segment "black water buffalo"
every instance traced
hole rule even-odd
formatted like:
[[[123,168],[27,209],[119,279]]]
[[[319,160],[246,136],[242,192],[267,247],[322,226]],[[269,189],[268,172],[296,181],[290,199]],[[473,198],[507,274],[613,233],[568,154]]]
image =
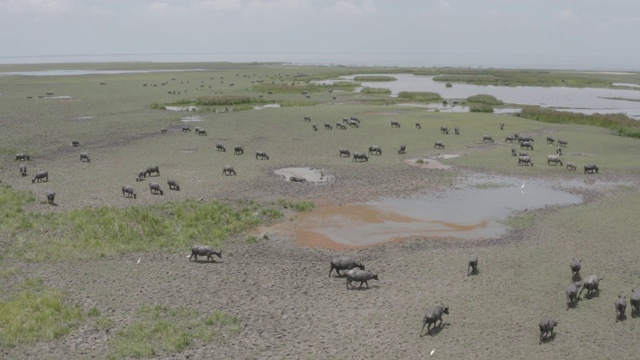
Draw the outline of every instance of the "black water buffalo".
[[[531,158],[528,156],[519,156],[518,159],[518,165],[529,165],[533,166],[533,162]]]
[[[138,173],[138,174],[136,178],[136,182],[141,181],[143,181],[145,178],[145,174],[144,170],[141,169]]]
[[[547,144],[555,144],[556,140],[552,137],[548,136],[546,138]]]
[[[400,128],[400,123],[397,121],[392,120],[391,122],[391,126],[392,128],[395,127]]]
[[[631,313],[632,317],[636,317],[640,312],[640,290],[632,289],[632,294],[630,300],[631,309]]]
[[[349,126],[353,128],[359,128],[359,122],[354,120],[349,120],[348,123]]]
[[[156,176],[160,176],[159,166],[149,166],[151,167],[147,167],[143,174],[146,179],[147,176],[151,176],[152,173],[156,173]]]
[[[627,304],[626,297],[624,296],[618,295],[618,298],[616,299],[614,304],[616,312],[616,318],[619,320],[624,319]]]
[[[150,182],[149,185],[150,190],[151,194],[158,194],[163,195],[163,191],[158,183],[152,182]]]
[[[604,277],[600,277],[597,275],[590,275],[584,279],[582,288],[581,288],[579,296],[586,288],[587,290],[587,296],[591,295],[594,292],[598,292],[599,290],[599,281],[603,279],[604,279]]]
[[[582,282],[573,282],[567,287],[565,291],[566,295],[567,310],[571,307],[574,302],[575,301],[579,299],[578,292],[579,288],[582,286]]]
[[[579,273],[581,269],[581,259],[577,258],[573,258],[570,264],[570,268],[572,273],[572,279],[575,279],[579,277]]]
[[[517,140],[516,138],[511,136],[507,136],[505,139],[505,142],[511,142],[511,143]]]
[[[76,147],[77,147],[81,144],[80,143],[79,141],[74,139],[73,141],[72,139],[71,146]]]
[[[371,145],[368,150],[368,153],[372,155],[376,154],[381,156],[382,152],[381,148],[377,145]]]
[[[461,130],[457,127],[454,128],[454,132],[456,135],[460,135],[461,134]]]
[[[242,155],[244,151],[243,147],[238,145],[234,147],[234,154],[237,155]]]
[[[40,171],[36,173],[32,180],[32,183],[44,181],[44,182],[48,182],[48,171]]]
[[[221,258],[222,251],[218,251],[210,247],[206,246],[193,246],[192,249],[191,256],[190,254],[189,259],[191,262],[194,257],[197,262],[197,256],[206,256],[207,258],[207,263],[210,259],[212,262],[214,261],[212,256],[215,255]]]
[[[520,143],[520,148],[523,149],[527,149],[532,150],[534,149],[533,144],[527,141],[524,141]]]
[[[441,142],[437,141],[434,144],[434,148],[439,149],[445,149],[445,145]]]
[[[339,152],[339,156],[342,157],[350,157],[351,155],[350,151],[347,149],[340,149]]]
[[[566,169],[569,170],[576,170],[577,168],[577,166],[572,162],[567,162],[566,165]]]
[[[332,130],[332,126],[330,124],[326,123],[324,124],[324,128],[328,130]]]
[[[500,130],[503,130],[505,125],[502,121],[499,125]]]
[[[165,128],[161,128],[160,131],[161,134],[164,134],[168,132],[169,131]]]
[[[236,176],[236,172],[234,168],[235,167],[229,166],[228,165],[223,167],[223,171],[222,174],[225,175],[229,176],[232,175]]]
[[[361,270],[365,270],[364,266],[361,262],[354,259],[348,256],[342,256],[331,260],[329,276],[330,276],[334,269],[339,276],[345,276],[342,274],[340,274],[340,270],[350,270],[355,268],[359,268]]]
[[[25,176],[27,176],[27,169],[26,165],[22,164],[20,164],[19,167],[20,175],[24,177]]]
[[[55,199],[56,193],[54,192],[47,192],[46,196],[47,198],[47,202],[51,205],[55,205]]]
[[[83,163],[85,161],[87,162],[91,162],[91,159],[88,153],[84,152],[82,153],[80,153],[80,159]]]
[[[560,164],[560,166],[563,166],[563,163],[560,157],[560,155],[548,155],[547,161],[548,165],[551,165],[552,163],[555,165]]]
[[[553,332],[555,327],[558,324],[559,320],[555,320],[548,317],[546,317],[541,320],[539,324],[540,334],[540,343],[549,336],[554,337],[554,333]]]
[[[316,124],[313,124],[312,127],[314,131],[318,131],[318,128]]]
[[[207,131],[205,129],[201,128],[196,128],[195,131],[197,135],[203,136],[207,136]]]
[[[304,116],[304,121],[309,121],[310,123],[311,119],[309,116],[308,116]]]
[[[440,129],[440,133],[447,134],[449,134],[449,131],[447,126],[441,126]]]
[[[216,145],[216,150],[219,151],[226,152],[226,149],[224,145],[220,144],[216,144],[215,147]]]
[[[180,186],[178,182],[176,180],[172,179],[168,179],[167,182],[168,185],[170,190],[175,190],[180,191]]]
[[[183,126],[182,129],[183,132],[190,132],[192,131],[190,127],[188,126]]]
[[[355,152],[353,155],[352,161],[356,161],[356,162],[360,161],[361,162],[368,161],[368,157],[367,154],[362,153],[358,152]]]
[[[513,156],[517,156],[517,152],[515,148],[511,148],[511,155]]]
[[[494,141],[491,136],[487,135],[483,135],[483,143],[494,143]]]
[[[350,285],[353,288],[352,282],[357,281],[355,282],[360,282],[358,289],[361,289],[363,284],[365,284],[368,290],[368,282],[370,280],[379,280],[378,275],[368,270],[353,269],[346,272],[346,286],[348,290]]]
[[[122,192],[124,197],[132,197],[135,199],[136,199],[137,195],[134,191],[133,187],[128,185],[124,185],[126,186],[122,186]]]
[[[472,274],[478,273],[477,272],[478,262],[478,258],[477,255],[470,255],[468,261],[468,276]]]
[[[256,151],[255,157],[257,158],[255,159],[269,160],[269,158],[265,151]]]
[[[518,136],[518,141],[523,142],[534,142],[534,141],[533,137],[529,136]]]
[[[421,129],[421,124],[420,123],[416,123],[415,125],[416,129]]]
[[[405,154],[406,150],[406,145],[401,145],[398,151],[398,154]]]
[[[449,314],[449,306],[445,307],[442,303],[426,310],[422,320],[423,324],[420,334],[420,337],[422,337],[425,326],[427,326],[427,333],[430,334],[431,326],[438,327],[442,325],[443,320],[442,318],[443,314]]]
[[[16,160],[21,161],[30,161],[30,155],[25,153],[19,153],[17,154],[16,155]]]
[[[559,140],[557,142],[558,146],[565,147],[569,144],[568,143],[566,140],[557,139]]]
[[[584,165],[584,173],[589,173],[593,174],[594,172],[597,173],[598,173],[599,169],[597,165],[593,164],[587,164],[589,165]]]

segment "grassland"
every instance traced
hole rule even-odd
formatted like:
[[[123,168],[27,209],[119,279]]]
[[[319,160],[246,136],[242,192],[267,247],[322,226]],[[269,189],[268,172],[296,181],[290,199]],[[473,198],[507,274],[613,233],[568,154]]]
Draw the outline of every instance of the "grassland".
[[[307,81],[357,73],[394,73],[388,69],[301,68],[272,64],[77,64],[40,66],[48,69],[79,68],[163,69],[169,72],[51,77],[4,76],[0,105],[0,290],[2,356],[13,359],[155,358],[169,358],[176,355],[194,358],[422,358],[433,349],[443,358],[526,359],[541,357],[634,358],[638,319],[615,320],[613,300],[638,285],[637,238],[633,220],[640,203],[638,185],[640,144],[636,138],[617,136],[617,128],[590,118],[582,122],[554,113],[544,113],[550,120],[480,113],[436,113],[419,107],[399,106],[385,91],[353,92],[354,86],[315,86]],[[471,241],[448,238],[419,239],[359,250],[340,251],[296,246],[296,237],[285,230],[324,205],[345,204],[387,197],[403,197],[448,190],[456,179],[479,174],[545,180],[568,187],[585,198],[585,204],[523,212],[503,221],[513,229],[504,237]],[[345,291],[343,280],[326,276],[329,259],[344,253],[359,257],[381,277],[368,291]],[[605,275],[600,293],[565,311],[564,289],[570,281],[569,261],[576,255],[583,259],[584,276],[594,273]],[[547,135],[570,141],[562,157],[577,164],[599,163],[600,174],[589,175],[543,164],[555,148],[542,143]],[[517,166],[503,137],[515,132],[535,136],[534,167]],[[418,338],[423,309],[441,300],[451,306],[451,313],[433,336]],[[335,178],[324,184],[286,182],[273,171],[294,165],[319,169]],[[405,165],[402,160],[435,156],[434,141],[444,142],[447,152],[461,156],[442,161],[454,170],[431,170]],[[190,262],[185,257],[196,242],[224,249],[220,263]],[[573,85],[600,84],[622,75],[563,74],[541,75],[538,84],[552,83],[551,78],[577,79]],[[562,318],[554,340],[538,346],[538,321],[545,315]],[[384,153],[360,164],[338,156],[338,149],[364,152],[375,143]],[[22,316],[9,319],[8,314],[36,314],[45,311],[53,327],[43,335]],[[334,124],[351,115],[361,119],[360,128],[322,130],[322,123]],[[466,257],[471,253],[479,254],[480,274],[466,277]],[[177,112],[163,109],[168,104],[192,104],[216,111]],[[433,94],[409,93],[396,102],[442,101]],[[16,152],[29,152],[28,177],[19,176]],[[139,168],[160,165],[161,175],[134,181]],[[536,71],[504,75],[535,86]],[[216,151],[217,144],[245,146],[245,155]],[[50,171],[49,183],[31,183],[31,177],[39,168]],[[184,124],[206,128],[209,136],[181,132]],[[438,132],[442,125],[461,128],[462,135],[445,135]],[[148,182],[158,181],[165,195],[150,195]],[[134,186],[137,199],[122,197],[121,186]],[[23,71],[36,65],[0,66],[1,71]],[[254,103],[279,103],[282,107],[253,110]],[[167,178],[178,179],[181,191],[168,191]],[[234,165],[238,176],[222,176],[223,165]],[[44,194],[56,190],[56,206],[47,205]],[[219,111],[225,106],[249,105],[246,111]],[[77,155],[84,150],[92,156],[92,163],[80,162]],[[267,151],[271,160],[256,160],[256,150]],[[492,135],[496,144],[482,144],[483,135]],[[451,69],[433,69],[430,74],[459,72]],[[24,330],[8,333],[7,322]],[[396,154],[401,143],[407,146],[407,154]],[[82,142],[79,148],[70,147],[71,138]],[[401,128],[390,128],[389,120],[399,121]],[[222,104],[230,99],[244,104]]]

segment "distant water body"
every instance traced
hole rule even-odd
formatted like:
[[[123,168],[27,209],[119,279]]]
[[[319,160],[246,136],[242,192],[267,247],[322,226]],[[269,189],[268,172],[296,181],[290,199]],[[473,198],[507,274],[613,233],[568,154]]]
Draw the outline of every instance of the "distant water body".
[[[596,71],[640,71],[640,57],[613,56],[607,54],[528,54],[470,53],[307,53],[200,53],[178,54],[103,54],[7,57],[0,57],[0,64],[85,63],[140,62],[174,63],[207,62],[275,62],[306,66],[316,65],[323,66],[401,67],[453,67],[476,68],[533,69]]]

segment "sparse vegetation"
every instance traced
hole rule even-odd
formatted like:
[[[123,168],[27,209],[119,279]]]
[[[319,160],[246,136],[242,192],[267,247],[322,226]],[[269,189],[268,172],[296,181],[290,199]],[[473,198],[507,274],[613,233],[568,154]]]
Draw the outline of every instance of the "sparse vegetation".
[[[425,102],[438,102],[442,100],[442,98],[440,94],[432,92],[413,92],[403,91],[398,94],[398,98],[407,100]]]
[[[481,104],[471,103],[473,104],[469,104],[469,111],[473,113],[493,113],[494,111],[493,107],[490,105],[485,104]]]
[[[390,95],[392,93],[390,89],[384,88],[378,88],[364,87],[361,92],[361,93],[366,94],[388,95]]]
[[[475,104],[490,105],[495,105],[500,106],[498,105],[503,105],[503,102],[495,97],[491,95],[484,94],[481,94],[477,95],[471,96],[467,98],[467,102]]]
[[[292,209],[300,212],[304,212],[313,210],[315,207],[315,203],[311,201],[291,201],[284,199],[279,199],[278,202],[279,205],[286,209]]]
[[[363,75],[359,76],[355,76],[354,81],[363,82],[379,82],[392,81],[396,81],[397,79],[396,78],[391,76],[375,75]]]

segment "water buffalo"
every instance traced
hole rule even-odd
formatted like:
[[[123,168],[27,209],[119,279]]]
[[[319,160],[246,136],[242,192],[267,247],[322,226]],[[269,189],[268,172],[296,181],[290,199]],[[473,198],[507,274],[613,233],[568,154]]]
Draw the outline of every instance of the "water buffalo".
[[[518,141],[521,142],[534,142],[534,141],[533,137],[529,136],[520,136],[519,134],[518,139]]]
[[[354,116],[350,117],[350,121],[353,121],[358,123],[359,124],[360,124],[360,120],[356,117],[352,117]]]
[[[159,166],[155,165],[157,166],[153,166],[147,167],[143,174],[146,179],[147,176],[151,176],[151,173],[156,173],[156,176],[160,176]]]
[[[548,165],[551,165],[552,163],[555,165],[560,164],[560,166],[563,166],[563,163],[561,159],[560,160],[560,155],[548,155],[547,161]]]
[[[150,182],[149,185],[150,190],[151,194],[158,194],[163,195],[163,191],[158,183],[152,182]]]
[[[348,123],[349,126],[353,128],[359,128],[359,122],[354,120],[349,120]]]
[[[27,176],[27,169],[26,165],[22,164],[20,164],[19,167],[20,175],[24,177],[25,176]]]
[[[161,128],[160,131],[161,134],[164,134],[168,132],[169,131],[165,128]]]
[[[267,154],[263,151],[256,151],[255,157],[257,158],[255,159],[269,160],[269,158]]]
[[[511,155],[513,156],[517,156],[517,152],[515,148],[511,148]]]
[[[400,123],[397,121],[392,120],[391,122],[391,126],[392,128],[395,127],[400,128]]]
[[[124,197],[132,197],[135,199],[136,199],[137,195],[134,191],[133,187],[128,185],[124,185],[126,186],[122,186],[122,192]]]
[[[223,171],[222,174],[225,175],[229,176],[232,175],[236,176],[236,172],[235,170],[232,166],[228,166],[228,165],[223,167]]]
[[[56,193],[50,191],[46,193],[46,196],[48,204],[53,205],[55,205],[55,199]]]
[[[632,289],[632,294],[630,300],[631,309],[631,313],[632,317],[636,317],[640,312],[640,290]]]
[[[326,130],[332,130],[332,126],[330,124],[326,123],[325,122],[324,127]]]
[[[423,324],[420,334],[420,337],[422,337],[425,326],[427,326],[427,333],[430,334],[431,326],[438,327],[442,325],[443,320],[442,318],[443,314],[449,314],[449,306],[445,307],[442,303],[426,310],[422,320]],[[436,324],[439,320],[439,322],[436,326]]]
[[[348,129],[347,128],[344,124],[337,122],[336,124],[336,128],[344,130]]]
[[[401,145],[398,151],[398,154],[405,154],[406,150],[406,145]]]
[[[352,161],[358,161],[362,162],[364,161],[368,161],[368,157],[367,154],[362,153],[358,152],[355,152],[353,155]]]
[[[25,153],[19,153],[17,154],[16,155],[16,160],[21,161],[30,161],[30,155]]]
[[[576,170],[577,168],[577,166],[572,162],[567,162],[566,165],[566,169],[569,170]]]
[[[570,264],[570,268],[572,273],[572,279],[575,279],[579,277],[579,273],[581,269],[581,259],[577,258],[573,258]]]
[[[529,165],[533,166],[534,165],[532,160],[531,157],[527,156],[519,156],[518,159],[518,165]]]
[[[79,141],[74,139],[73,141],[72,139],[71,146],[73,147],[77,147],[81,144],[80,143]]]
[[[138,174],[136,178],[136,182],[141,181],[143,181],[145,178],[145,174],[144,170],[141,169],[138,173]]]
[[[533,144],[527,141],[524,141],[520,143],[520,148],[523,149],[528,149],[533,150]]]
[[[516,138],[511,136],[507,136],[506,138],[505,136],[505,142],[509,142],[511,143],[517,140]]]
[[[193,246],[192,249],[191,256],[190,254],[189,258],[190,262],[194,256],[196,261],[198,261],[196,256],[206,256],[207,258],[207,263],[210,259],[213,263],[213,255],[215,255],[221,258],[222,251],[217,251],[214,249],[210,247],[206,246]]]
[[[436,141],[434,144],[434,148],[439,149],[444,149],[445,147],[445,146],[442,142]]]
[[[518,152],[518,156],[528,156],[530,155],[526,152]]]
[[[38,182],[45,181],[43,182],[48,182],[48,171],[40,171],[36,173],[32,180],[32,183]]]
[[[190,132],[192,131],[190,127],[188,126],[183,126],[182,129],[183,132]]]
[[[201,128],[196,128],[195,131],[197,135],[203,136],[207,136],[207,131],[205,129]]]
[[[483,135],[483,143],[494,143],[494,141],[491,136],[487,135]]]
[[[546,138],[547,144],[555,144],[556,140],[552,137],[548,136]]]
[[[343,276],[343,274],[340,274],[340,270],[350,270],[356,268],[363,270],[365,270],[364,265],[360,262],[348,256],[342,256],[331,260],[330,267],[329,277],[335,268],[335,270],[339,277]]]
[[[363,284],[365,284],[368,290],[368,282],[370,280],[379,280],[378,275],[368,270],[351,269],[346,272],[346,286],[348,290],[350,285],[353,288],[352,282],[356,281],[361,283],[357,289],[361,289]]]
[[[372,155],[376,154],[381,156],[382,152],[381,148],[377,145],[371,145],[368,150],[368,153]]]
[[[505,125],[502,121],[499,125],[500,130],[503,130]]]
[[[574,301],[579,299],[578,289],[582,286],[582,282],[573,282],[565,290],[566,294],[567,310],[570,308]]]
[[[447,134],[449,134],[449,131],[447,126],[441,126],[440,129],[440,133]]]
[[[91,159],[88,153],[84,152],[82,153],[80,153],[80,160],[82,161],[91,162]]]
[[[557,144],[559,145],[557,146],[566,147],[568,144],[568,142],[564,140],[558,139]]]
[[[421,124],[420,123],[416,123],[415,125],[416,129],[421,129]]]
[[[242,155],[244,151],[243,147],[238,145],[234,147],[234,154],[237,155]]]
[[[304,121],[309,121],[310,123],[311,119],[309,116],[308,116],[304,116]]]
[[[347,149],[340,149],[339,152],[339,156],[342,157],[350,157],[351,155],[350,151]]]
[[[180,191],[180,186],[178,182],[176,180],[172,179],[168,179],[167,182],[168,185],[170,190],[175,190]]]
[[[454,128],[454,132],[456,135],[460,135],[461,134],[461,130],[457,127]]]
[[[226,152],[226,149],[224,145],[220,144],[216,144],[215,147],[216,145],[216,150],[219,151]]]
[[[583,290],[587,289],[587,296],[589,296],[594,292],[598,292],[599,282],[600,280],[604,279],[604,277],[600,277],[597,275],[590,275],[584,279],[582,289],[581,287],[579,297]]]
[[[614,304],[616,312],[616,316],[617,320],[621,320],[624,319],[625,315],[626,307],[627,303],[626,298],[625,296],[618,295],[618,297],[615,302]]]
[[[541,320],[539,324],[540,334],[540,343],[550,335],[550,337],[554,337],[554,333],[553,332],[555,327],[558,324],[559,320],[555,320],[548,317],[546,317]]]
[[[468,259],[468,276],[472,274],[473,274],[477,273],[478,261],[478,257],[475,255],[471,255]]]
[[[562,148],[560,147],[559,146],[556,150],[556,154],[558,155],[562,155]]]
[[[584,165],[584,173],[589,173],[593,174],[594,172],[597,173],[598,173],[599,169],[597,165],[593,164],[587,164],[589,165]]]
[[[314,131],[318,131],[318,128],[316,124],[313,124],[312,127]]]

